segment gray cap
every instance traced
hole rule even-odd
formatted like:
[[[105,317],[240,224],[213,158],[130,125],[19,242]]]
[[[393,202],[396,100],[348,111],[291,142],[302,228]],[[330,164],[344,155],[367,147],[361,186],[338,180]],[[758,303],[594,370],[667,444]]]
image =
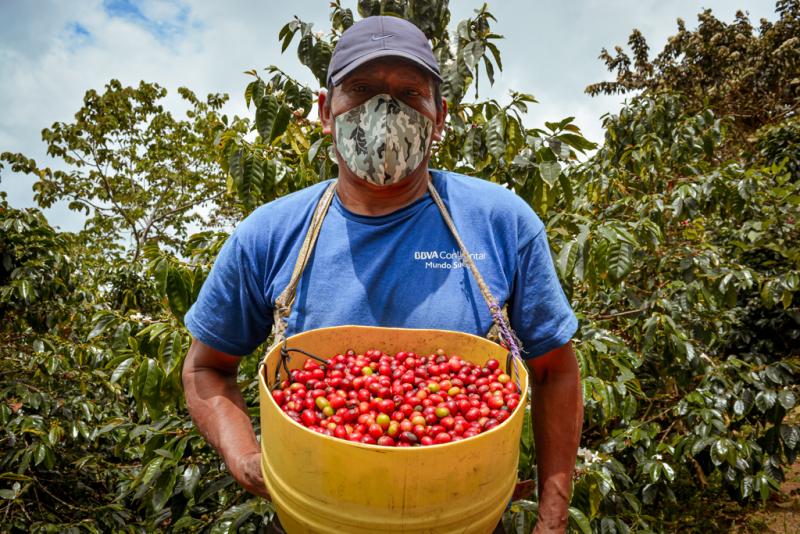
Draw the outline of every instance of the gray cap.
[[[371,60],[382,57],[400,57],[412,61],[441,81],[439,67],[428,41],[423,32],[412,23],[404,19],[391,16],[371,16],[356,22],[341,35],[334,50],[328,69],[327,84],[339,85],[345,76],[361,65]]]

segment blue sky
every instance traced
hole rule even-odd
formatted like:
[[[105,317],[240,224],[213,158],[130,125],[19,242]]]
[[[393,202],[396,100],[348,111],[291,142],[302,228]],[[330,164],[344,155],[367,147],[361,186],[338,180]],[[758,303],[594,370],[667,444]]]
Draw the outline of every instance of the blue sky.
[[[232,96],[225,112],[249,116],[242,93],[248,80],[243,71],[275,64],[293,76],[317,88],[309,71],[298,62],[292,46],[282,56],[276,34],[295,14],[321,31],[328,31],[329,0],[266,1],[98,0],[55,1],[3,0],[0,9],[0,151],[21,152],[43,164],[58,165],[47,157],[39,132],[56,121],[68,121],[80,107],[85,90],[102,88],[112,77],[132,86],[143,80],[158,82],[170,91],[165,105],[179,114],[183,110],[175,90],[185,85],[200,95],[225,91]],[[696,26],[696,15],[704,8],[711,8],[718,18],[731,22],[737,8],[748,12],[754,27],[762,17],[774,21],[774,0],[571,0],[490,0],[488,9],[499,19],[493,29],[506,38],[499,42],[504,68],[492,89],[482,80],[480,95],[506,100],[510,88],[534,94],[540,103],[531,107],[525,122],[530,128],[571,115],[591,140],[602,141],[601,115],[618,110],[622,98],[617,96],[592,98],[582,92],[586,85],[611,77],[598,57],[601,49],[625,44],[633,27],[642,30],[654,55],[676,30],[676,18],[682,17],[690,28]],[[0,178],[0,190],[7,192],[12,207],[33,206],[32,179],[5,170]],[[82,217],[59,204],[45,211],[50,221],[64,230],[78,230],[82,225]],[[452,25],[472,14],[484,2],[475,0],[451,0]],[[341,2],[355,11],[356,0]]]

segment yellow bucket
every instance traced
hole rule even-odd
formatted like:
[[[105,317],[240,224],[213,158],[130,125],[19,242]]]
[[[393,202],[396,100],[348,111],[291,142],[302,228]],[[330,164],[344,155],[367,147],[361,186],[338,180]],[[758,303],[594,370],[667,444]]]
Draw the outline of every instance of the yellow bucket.
[[[527,398],[528,377],[523,365],[519,364],[521,392],[520,404],[507,420],[489,431],[461,441],[423,447],[397,448],[381,447],[345,441],[314,432],[293,421],[282,413],[269,392],[266,377],[271,381],[281,360],[280,347],[274,347],[265,357],[260,375],[260,398],[262,466],[265,482],[282,525],[289,534],[312,533],[490,533],[498,523],[511,497],[516,482],[520,436]],[[392,353],[402,350],[429,355],[439,348],[473,362],[482,364],[491,357],[505,363],[507,351],[489,340],[476,336],[452,331],[351,326],[342,326],[308,331],[288,338],[287,346],[327,358],[351,348],[358,351],[377,349]],[[306,357],[293,352],[289,368],[301,368]]]

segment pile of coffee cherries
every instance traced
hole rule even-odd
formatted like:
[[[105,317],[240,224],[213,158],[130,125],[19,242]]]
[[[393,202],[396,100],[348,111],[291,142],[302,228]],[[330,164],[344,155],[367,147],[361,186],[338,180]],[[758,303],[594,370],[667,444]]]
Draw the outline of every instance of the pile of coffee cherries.
[[[303,368],[292,371],[289,380],[282,381],[271,393],[275,401],[288,417],[314,431],[333,437],[356,442],[392,447],[423,446],[446,443],[472,437],[491,429],[508,419],[520,401],[520,392],[510,376],[502,371],[498,360],[490,359],[481,367],[456,356],[448,356],[442,349],[427,357],[410,352],[398,352],[392,356],[379,350],[368,350],[362,354],[349,350],[343,354],[338,354],[323,364],[311,358],[305,361]]]

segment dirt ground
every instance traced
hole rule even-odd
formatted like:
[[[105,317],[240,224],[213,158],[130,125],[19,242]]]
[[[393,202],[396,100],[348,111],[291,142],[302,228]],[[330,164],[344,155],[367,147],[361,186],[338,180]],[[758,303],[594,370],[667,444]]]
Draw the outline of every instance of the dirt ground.
[[[738,533],[781,534],[800,534],[800,460],[790,468],[786,470],[785,482],[781,486],[781,493],[768,501],[763,509],[747,513],[741,521],[736,521],[732,524],[730,532]]]

